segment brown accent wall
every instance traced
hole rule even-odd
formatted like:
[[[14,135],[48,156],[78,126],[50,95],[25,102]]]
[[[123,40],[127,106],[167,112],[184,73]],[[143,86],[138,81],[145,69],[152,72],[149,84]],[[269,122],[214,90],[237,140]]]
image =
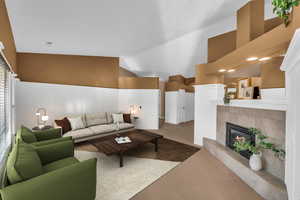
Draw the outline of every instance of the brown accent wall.
[[[119,77],[138,77],[136,74],[124,68],[120,67],[119,68]]]
[[[119,88],[122,89],[159,89],[159,78],[157,77],[119,77]]]
[[[18,68],[18,72],[19,78],[23,81],[36,82],[60,84],[75,85],[88,86],[112,88],[118,88],[119,66],[119,58],[107,57],[83,56],[64,55],[48,54],[18,53],[17,53]]]
[[[179,74],[177,75],[169,76],[169,79],[167,83],[166,81],[166,91],[177,91],[181,89],[185,90],[187,92],[194,93],[194,89],[193,85],[195,84],[195,77],[186,78],[183,76]]]
[[[8,61],[13,69],[12,69],[16,74],[17,72],[17,68],[16,51],[15,42],[14,40],[12,31],[8,16],[7,11],[4,0],[0,0],[0,41],[4,44],[5,48],[3,52]]]
[[[196,65],[196,83],[194,84],[199,85],[212,84],[223,83],[224,81],[224,76],[220,75],[207,75],[206,73],[206,69],[207,65],[209,67],[210,64],[198,64],[200,65]]]
[[[265,33],[269,31],[282,24],[284,22],[278,17],[274,17],[276,18],[269,19],[265,21],[264,30]]]
[[[273,58],[270,62],[263,64],[262,63],[261,72],[261,84],[263,89],[274,88],[285,88],[285,76],[284,72],[280,70],[280,67],[283,61],[283,57],[278,57],[280,58]]]
[[[218,59],[231,52],[236,49],[236,31],[232,31],[208,39],[208,61],[209,63],[217,60]]]
[[[240,47],[246,44],[252,40],[258,37],[264,33],[264,0],[252,0],[240,9],[238,10],[237,15],[237,47]]]
[[[237,31],[235,30],[233,31],[224,33],[214,37],[208,39],[208,63],[213,62],[224,56],[229,53],[235,50],[237,45],[236,43],[237,41]],[[282,20],[280,18],[276,17],[271,19],[265,20],[264,25],[264,32],[267,32],[282,24]]]

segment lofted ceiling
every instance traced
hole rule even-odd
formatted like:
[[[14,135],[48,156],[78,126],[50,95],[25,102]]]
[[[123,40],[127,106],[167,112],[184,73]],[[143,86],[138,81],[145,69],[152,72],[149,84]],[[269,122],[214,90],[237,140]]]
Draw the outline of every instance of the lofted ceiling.
[[[139,52],[159,45],[175,39],[183,35],[196,30],[204,28],[219,21],[225,17],[234,15],[235,11],[248,1],[246,0],[211,0],[207,1],[203,0],[91,0],[87,1],[81,0],[28,0],[24,1],[20,0],[6,0],[9,15],[18,52],[53,53],[79,55],[110,56],[122,56],[133,55]]]

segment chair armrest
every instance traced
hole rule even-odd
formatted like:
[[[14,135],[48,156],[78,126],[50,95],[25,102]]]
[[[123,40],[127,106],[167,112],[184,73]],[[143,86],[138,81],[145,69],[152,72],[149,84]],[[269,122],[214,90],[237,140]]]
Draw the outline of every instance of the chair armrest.
[[[43,165],[65,158],[74,156],[74,144],[73,140],[66,140],[68,141],[63,141],[51,144],[40,146],[33,146],[37,152],[40,158]]]
[[[96,166],[97,160],[94,158],[53,171],[17,184],[11,185],[0,190],[2,198],[2,200],[94,200],[96,193],[96,172]]]
[[[61,130],[62,129],[56,129],[52,128],[50,129],[38,131],[35,131],[33,132],[35,135],[38,141],[42,141],[52,139],[58,138],[62,137]]]
[[[37,146],[41,146],[55,143],[63,141],[73,140],[71,136],[67,137],[64,137],[52,139],[38,142],[31,143],[31,145]]]

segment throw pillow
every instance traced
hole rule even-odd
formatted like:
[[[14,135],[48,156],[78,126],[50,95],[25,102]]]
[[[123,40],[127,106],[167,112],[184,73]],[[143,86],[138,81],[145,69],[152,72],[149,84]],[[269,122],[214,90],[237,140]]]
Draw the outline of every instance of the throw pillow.
[[[37,142],[37,139],[34,133],[28,128],[24,126],[20,126],[22,127],[18,130],[21,132],[17,133],[21,135],[20,136],[23,142],[24,141],[26,143],[30,143]]]
[[[131,123],[131,114],[123,114],[123,118],[125,123]]]
[[[55,120],[55,123],[62,128],[62,134],[64,134],[70,131],[71,129],[71,125],[68,119],[69,118],[64,117],[66,118],[64,118],[61,120]]]
[[[109,124],[113,123],[112,113],[108,112],[106,112],[107,122]]]
[[[112,114],[113,119],[113,123],[124,123],[123,114]]]
[[[10,183],[13,184],[23,181],[27,180],[40,175],[44,173],[43,172],[41,161],[36,151],[31,145],[24,143],[20,141],[17,141],[8,157],[7,164],[7,176]]]
[[[78,117],[72,118],[68,118],[69,121],[71,125],[71,129],[74,130],[86,128],[85,127],[83,123],[82,118],[81,116]]]

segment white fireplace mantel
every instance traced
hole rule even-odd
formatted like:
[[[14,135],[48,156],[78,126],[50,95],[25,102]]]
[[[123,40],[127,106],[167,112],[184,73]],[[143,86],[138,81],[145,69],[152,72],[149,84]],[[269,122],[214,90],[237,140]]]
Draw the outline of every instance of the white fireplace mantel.
[[[229,104],[223,104],[225,103],[221,100],[219,100],[217,101],[217,105],[221,105],[235,107],[240,107],[257,109],[274,110],[282,111],[286,111],[287,109],[287,101],[285,100],[266,100],[261,99],[257,100],[231,100]]]
[[[220,99],[216,100],[217,105],[222,105],[226,106],[239,107],[249,108],[258,109],[272,110],[285,111],[287,110],[287,102],[285,88],[274,88],[270,89],[262,89],[260,90],[262,99],[258,99],[244,100],[246,99],[241,100],[235,99],[236,100],[231,100],[229,104],[224,105],[224,103],[222,99]]]

